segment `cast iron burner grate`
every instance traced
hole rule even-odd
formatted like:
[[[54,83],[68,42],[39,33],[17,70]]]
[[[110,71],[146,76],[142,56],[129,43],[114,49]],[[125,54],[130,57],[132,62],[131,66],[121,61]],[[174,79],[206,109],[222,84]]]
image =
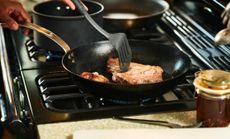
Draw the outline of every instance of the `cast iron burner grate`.
[[[208,68],[216,69],[229,70],[230,68],[230,48],[228,45],[224,45],[218,46],[215,44],[213,40],[214,38],[200,26],[191,20],[187,15],[183,15],[184,20],[180,17],[174,12],[170,10],[168,10],[163,16],[163,21],[176,33],[180,40],[184,42],[184,43],[190,51],[191,52],[199,59],[208,66]],[[195,28],[193,27],[189,24],[187,24],[186,20],[188,20],[192,23]]]
[[[159,97],[155,98],[151,98],[143,100],[139,100],[130,102],[131,101],[110,100],[96,97],[88,93],[82,92],[78,87],[73,81],[71,76],[65,72],[61,72],[49,73],[42,76],[38,79],[38,87],[39,87],[44,106],[49,110],[59,112],[81,112],[85,111],[98,110],[98,111],[102,110],[104,111],[114,109],[118,114],[120,109],[121,110],[127,109],[128,110],[132,109],[134,113],[160,112],[165,111],[191,110],[195,109],[195,96],[194,92],[195,92],[194,88],[192,84],[194,77],[194,73],[200,69],[196,66],[192,66],[190,70],[182,81],[169,92]],[[126,114],[133,113],[129,111]],[[145,109],[149,107],[152,109]]]

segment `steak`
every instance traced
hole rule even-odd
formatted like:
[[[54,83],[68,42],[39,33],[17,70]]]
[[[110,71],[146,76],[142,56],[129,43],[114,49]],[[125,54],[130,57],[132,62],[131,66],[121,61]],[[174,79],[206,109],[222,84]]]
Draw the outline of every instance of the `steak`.
[[[115,82],[123,84],[141,84],[154,83],[161,82],[163,79],[163,70],[160,66],[148,65],[141,64],[133,62],[131,62],[129,68],[127,72],[120,72],[119,62],[118,58],[109,58],[107,62],[107,71],[112,74],[112,80]]]

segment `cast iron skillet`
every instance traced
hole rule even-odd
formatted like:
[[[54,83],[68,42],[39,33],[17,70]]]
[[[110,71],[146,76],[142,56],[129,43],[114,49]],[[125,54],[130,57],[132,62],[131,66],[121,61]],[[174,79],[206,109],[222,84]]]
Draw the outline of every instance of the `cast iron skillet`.
[[[169,8],[169,4],[164,0],[95,0],[104,5],[103,17],[104,21],[103,21],[105,29],[111,32],[121,32],[119,31],[127,32],[133,29],[153,26],[154,22],[155,24]]]
[[[186,55],[177,49],[170,46],[157,44],[148,41],[132,40],[128,41],[132,50],[133,56],[132,61],[144,64],[157,65],[161,66],[164,71],[164,78],[162,82],[156,83],[145,84],[131,85],[127,85],[115,83],[103,83],[90,80],[80,77],[80,74],[85,71],[94,72],[98,72],[102,74],[111,79],[111,78],[106,69],[106,63],[109,57],[115,52],[113,48],[108,41],[103,41],[97,42],[86,46],[82,46],[73,49],[69,51],[63,56],[62,63],[63,67],[70,73],[74,76],[72,77],[83,91],[88,92],[98,97],[115,99],[124,100],[133,100],[156,97],[161,95],[169,90],[178,83],[178,82],[188,70],[190,66],[190,60],[187,55]]]
[[[108,58],[112,55],[116,54],[114,48],[109,41],[101,41],[85,45],[80,46],[71,50],[67,43],[65,43],[62,39],[52,32],[42,27],[35,24],[29,23],[25,23],[20,26],[29,28],[39,32],[51,39],[60,46],[64,50],[66,54],[62,57],[62,66],[72,75],[74,80],[79,86],[83,91],[91,93],[96,96],[104,98],[107,98],[123,100],[136,100],[148,98],[153,98],[159,96],[168,91],[174,86],[178,83],[185,73],[189,70],[191,61],[188,56],[176,48],[170,46],[157,43],[154,43],[150,41],[133,40],[129,40],[130,48],[131,46],[133,56],[131,61],[145,64],[154,65],[158,65],[162,67],[164,71],[163,81],[158,83],[143,84],[133,85],[128,85],[113,83],[103,83],[90,80],[80,77],[80,74],[85,71],[94,72],[98,72],[104,75],[109,78],[111,78],[106,69],[106,65]]]

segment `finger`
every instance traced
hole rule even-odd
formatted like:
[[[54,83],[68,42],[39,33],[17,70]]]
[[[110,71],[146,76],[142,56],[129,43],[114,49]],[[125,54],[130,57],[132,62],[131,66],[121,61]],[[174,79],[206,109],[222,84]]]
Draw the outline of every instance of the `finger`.
[[[73,10],[77,9],[76,8],[75,4],[70,0],[64,0],[65,3]]]
[[[25,21],[21,16],[18,16],[17,19],[18,22],[21,23]]]
[[[223,24],[225,25],[228,19],[227,16],[224,16],[224,17],[222,21]]]
[[[20,15],[18,12],[14,12],[14,15],[12,15],[12,18],[16,19],[18,23],[22,23],[25,22],[24,18],[21,16]],[[26,28],[22,28],[24,29],[22,30],[24,35],[29,35],[29,33],[30,29]]]
[[[10,16],[16,20],[16,21],[20,23],[25,22],[25,19],[17,12],[15,12],[15,15]],[[16,15],[16,13],[17,13],[17,14]]]
[[[230,21],[229,19],[227,26],[227,28],[230,28]]]
[[[230,4],[229,2],[225,8],[225,10],[230,10]]]
[[[18,24],[25,22],[25,21],[21,16],[17,16],[13,15],[11,17],[17,21],[17,23],[20,23]],[[22,30],[24,35],[29,35],[29,31],[31,31],[27,28],[23,28],[23,30]],[[16,13],[16,15],[17,15],[17,14]]]
[[[6,28],[8,28],[8,25],[5,23],[0,23],[0,26]]]
[[[221,15],[221,19],[222,17],[223,19],[226,14],[226,11],[224,10]]]
[[[226,23],[227,25],[230,19],[230,10],[227,10],[223,20],[223,22],[224,26]]]
[[[19,19],[22,20],[26,22],[31,22],[31,18],[29,14],[26,12],[22,6],[22,5],[19,4],[16,8],[15,8],[13,13],[17,16],[21,18]]]
[[[1,21],[7,24],[5,25],[10,29],[14,30],[18,30],[19,26],[17,22],[12,18],[9,16],[5,16],[0,18],[3,19]]]

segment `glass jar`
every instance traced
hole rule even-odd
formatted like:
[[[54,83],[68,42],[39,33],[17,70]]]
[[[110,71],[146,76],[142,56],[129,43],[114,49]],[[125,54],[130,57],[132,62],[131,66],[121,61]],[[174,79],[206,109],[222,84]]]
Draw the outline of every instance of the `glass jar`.
[[[229,125],[230,121],[230,72],[218,70],[205,70],[197,73],[196,72],[196,77],[194,81],[195,89],[196,87],[197,97],[197,122],[202,122],[203,127],[224,127]]]

